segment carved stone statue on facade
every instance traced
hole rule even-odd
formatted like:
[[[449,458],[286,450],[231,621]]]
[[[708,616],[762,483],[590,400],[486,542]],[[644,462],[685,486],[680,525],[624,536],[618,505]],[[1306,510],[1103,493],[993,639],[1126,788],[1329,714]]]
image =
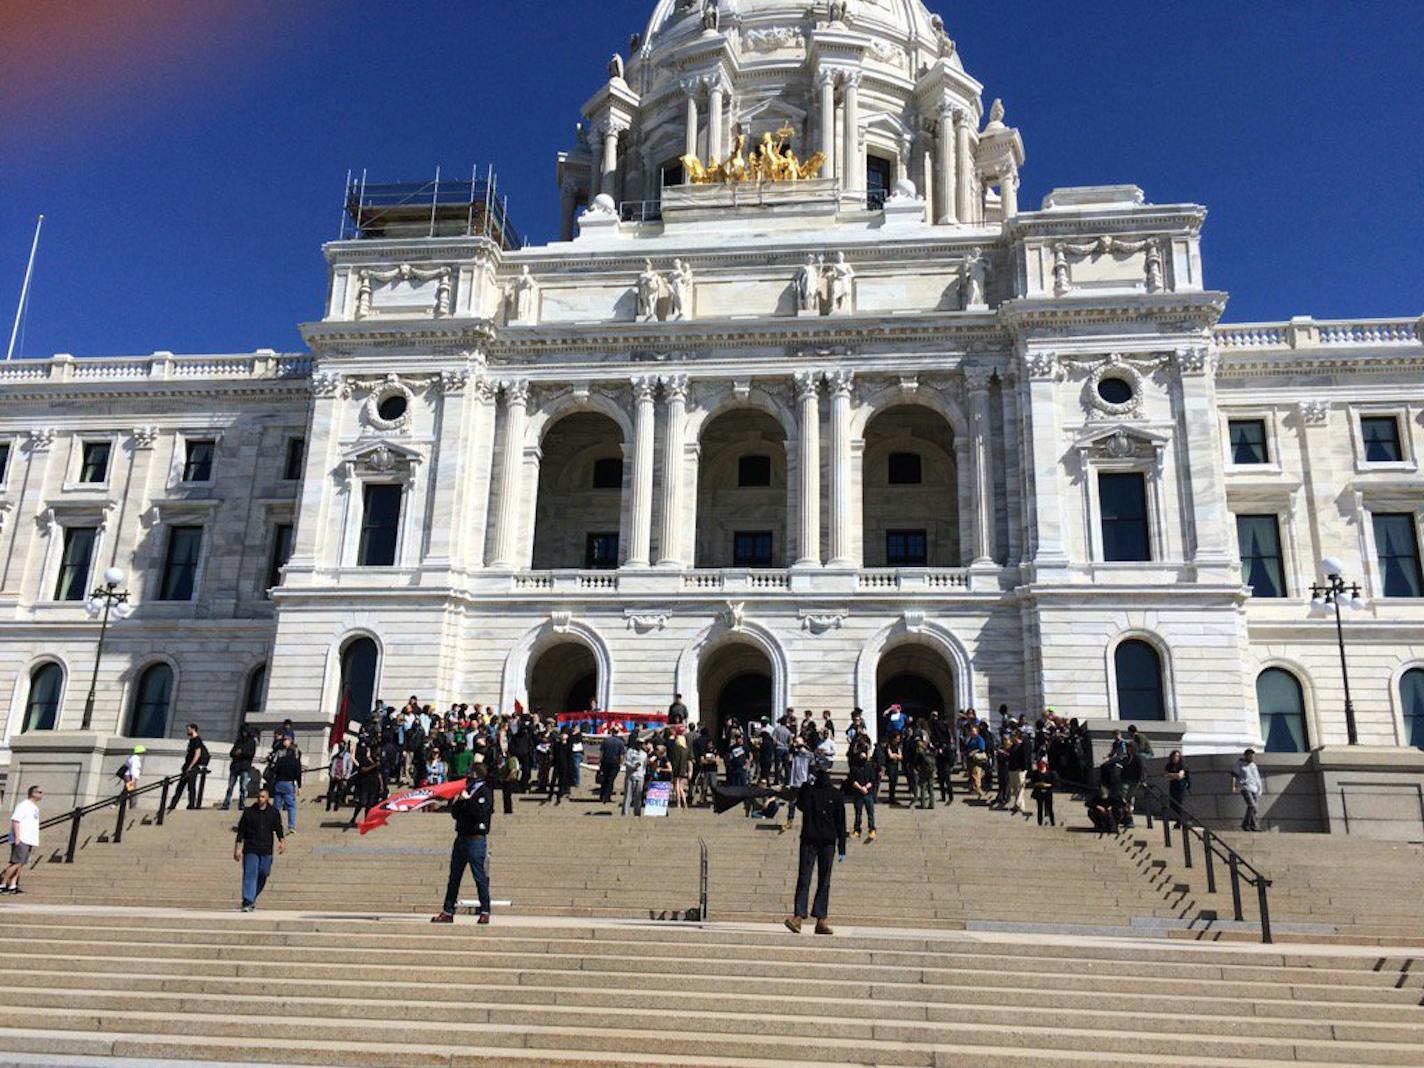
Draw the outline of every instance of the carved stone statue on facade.
[[[704,31],[715,32],[719,29],[720,21],[720,11],[719,0],[705,0],[702,10],[702,23]]]
[[[608,72],[610,79],[619,80],[623,80],[625,73],[625,65],[621,55],[614,53],[610,59],[608,66]]]
[[[1146,251],[1145,269],[1146,275],[1146,287],[1148,292],[1159,292],[1164,288],[1163,265],[1161,250],[1157,242],[1153,241],[1148,244]]]
[[[534,318],[535,290],[536,284],[529,272],[528,266],[524,266],[519,277],[510,285],[509,296],[510,321],[520,323],[532,322]]]
[[[975,246],[966,258],[961,269],[961,280],[964,308],[969,309],[987,307],[986,296],[986,285],[988,270],[988,262],[981,248]]]
[[[819,313],[820,293],[823,264],[815,255],[808,254],[805,262],[798,270],[796,281],[797,309],[800,314]]]
[[[667,283],[669,298],[669,318],[674,320],[691,319],[693,309],[693,275],[691,266],[680,260],[675,260],[673,269],[668,276]]]
[[[638,275],[637,286],[637,298],[636,319],[642,323],[656,320],[658,303],[662,295],[663,282],[660,276],[654,269],[650,259],[645,259],[644,270]]]
[[[848,0],[829,0],[828,5],[828,21],[833,24],[844,24],[847,19],[849,5]]]
[[[846,261],[844,252],[837,252],[835,261],[824,268],[829,281],[829,314],[847,314],[852,311],[854,271]]]

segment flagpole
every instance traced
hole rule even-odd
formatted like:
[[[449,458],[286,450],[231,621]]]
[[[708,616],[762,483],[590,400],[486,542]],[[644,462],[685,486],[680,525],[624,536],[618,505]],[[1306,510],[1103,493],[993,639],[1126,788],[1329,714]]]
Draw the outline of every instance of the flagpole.
[[[37,221],[16,314],[5,359],[9,361],[12,357],[27,298],[32,275],[40,232],[44,216],[39,214]]]

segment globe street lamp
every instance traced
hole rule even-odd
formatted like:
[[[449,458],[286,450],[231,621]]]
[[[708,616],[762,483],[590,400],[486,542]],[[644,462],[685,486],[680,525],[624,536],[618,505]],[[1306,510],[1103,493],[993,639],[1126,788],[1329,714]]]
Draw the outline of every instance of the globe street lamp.
[[[1356,584],[1347,584],[1342,577],[1343,566],[1336,558],[1325,558],[1320,565],[1326,577],[1325,584],[1313,584],[1311,588],[1312,598],[1310,608],[1311,616],[1317,618],[1328,617],[1333,610],[1340,656],[1345,700],[1344,708],[1348,741],[1350,745],[1358,745],[1358,736],[1350,690],[1341,613],[1342,605],[1356,611],[1364,609],[1365,603],[1361,597],[1361,587]]]
[[[109,567],[104,574],[104,585],[95,588],[85,606],[90,618],[101,617],[101,625],[90,687],[86,698],[81,729],[87,730],[91,728],[99,668],[111,611],[114,616],[122,621],[132,614],[128,591],[118,589],[125,579],[125,573],[119,567]]]

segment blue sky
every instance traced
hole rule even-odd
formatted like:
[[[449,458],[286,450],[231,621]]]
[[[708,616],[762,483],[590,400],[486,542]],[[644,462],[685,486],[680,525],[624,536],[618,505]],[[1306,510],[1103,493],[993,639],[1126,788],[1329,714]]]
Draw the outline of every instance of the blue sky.
[[[554,154],[569,145],[579,106],[605,77],[606,57],[644,27],[653,0],[527,0],[431,3],[366,0],[49,1],[0,6],[0,318],[7,337],[37,211],[47,214],[23,346],[23,355],[241,351],[301,348],[296,323],[318,317],[326,277],[319,246],[337,233],[342,182],[349,167],[384,180],[418,179],[494,162],[518,227],[538,241],[558,233]],[[1231,292],[1227,320],[1392,316],[1424,313],[1419,237],[1424,231],[1424,4],[1372,2],[965,3],[932,0],[987,97],[1001,96],[1027,147],[1020,202],[1031,208],[1055,185],[1133,182],[1157,203],[1194,201],[1210,208],[1204,243],[1207,284]]]

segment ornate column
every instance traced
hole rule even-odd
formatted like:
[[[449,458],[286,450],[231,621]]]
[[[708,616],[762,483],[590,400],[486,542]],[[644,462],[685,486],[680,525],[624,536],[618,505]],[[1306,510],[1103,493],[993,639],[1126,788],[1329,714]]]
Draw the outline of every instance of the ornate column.
[[[618,144],[619,136],[625,128],[623,124],[611,119],[606,121],[600,128],[603,136],[603,155],[601,167],[600,192],[616,198],[616,186],[618,162]]]
[[[960,219],[956,212],[955,145],[955,116],[959,111],[942,102],[938,114],[937,147],[937,169],[933,181],[934,203],[933,209],[935,221],[942,225],[956,224]]]
[[[956,171],[954,179],[955,199],[955,208],[958,219],[961,223],[972,224],[975,220],[973,204],[975,194],[974,161],[970,146],[970,133],[967,110],[957,109],[953,112],[956,147],[955,154]]]
[[[851,430],[851,395],[854,372],[843,370],[827,373],[825,377],[831,397],[830,430],[831,434],[830,457],[830,471],[831,487],[829,515],[830,527],[830,566],[846,567],[855,566],[853,546],[852,455]]]
[[[576,204],[576,191],[574,185],[570,182],[566,182],[561,186],[560,207],[560,241],[568,241],[573,240]]]
[[[823,172],[826,177],[835,177],[837,172],[835,165],[836,154],[835,145],[836,136],[835,71],[829,68],[823,68],[817,73],[820,107],[820,150],[825,153],[827,163]]]
[[[1016,168],[1011,167],[1000,176],[1000,189],[1002,212],[1004,219],[1014,218],[1018,213],[1018,196],[1019,178]]]
[[[794,377],[798,403],[798,419],[800,486],[798,551],[797,566],[820,565],[820,470],[818,386],[821,374],[813,371],[798,371]]]
[[[686,155],[698,156],[698,125],[699,119],[697,98],[699,83],[694,79],[689,79],[681,84],[686,97],[685,143],[684,149]]]
[[[844,106],[843,157],[844,177],[843,188],[847,191],[861,191],[864,187],[859,150],[858,88],[861,78],[860,72],[849,72],[844,77]]]
[[[709,116],[708,161],[721,161],[723,153],[723,103],[726,86],[720,74],[713,76],[708,83],[709,95]]]
[[[973,565],[992,565],[995,552],[994,540],[995,522],[991,445],[992,433],[989,390],[992,370],[984,368],[968,368],[965,372],[965,381],[970,403],[971,450],[974,475],[975,509],[973,530],[974,550]]]
[[[666,567],[684,567],[682,551],[681,498],[687,390],[687,376],[682,374],[662,376],[663,395],[666,407],[664,434],[663,485],[658,565]]]
[[[1023,430],[1023,464],[1027,467],[1025,509],[1028,513],[1032,540],[1032,561],[1037,569],[1064,568],[1068,561],[1064,536],[1064,518],[1069,512],[1063,499],[1060,470],[1064,448],[1060,429],[1057,399],[1058,385],[1064,374],[1056,352],[1020,348],[1023,372],[1020,388]]]
[[[425,561],[435,566],[447,566],[462,562],[462,538],[468,520],[462,490],[466,480],[465,469],[468,445],[467,434],[470,408],[467,404],[467,389],[480,367],[474,364],[442,371],[440,376],[439,431],[436,447],[431,450],[431,476],[429,480],[431,503],[426,531]]]
[[[1217,410],[1215,386],[1216,349],[1208,343],[1179,349],[1175,353],[1181,393],[1181,411],[1179,430],[1187,446],[1186,463],[1178,468],[1188,485],[1182,497],[1186,502],[1192,530],[1191,559],[1201,567],[1234,568],[1238,559],[1234,523],[1225,498],[1224,464],[1215,414]]]
[[[645,567],[650,564],[654,450],[654,393],[657,383],[655,376],[638,376],[631,381],[635,402],[633,440],[633,467],[630,514],[631,541],[624,566]]]
[[[491,566],[497,569],[512,569],[516,565],[515,556],[521,522],[520,508],[524,497],[522,479],[529,385],[525,380],[512,380],[502,383],[505,402],[505,431],[498,487],[499,496],[496,517],[494,559]]]

